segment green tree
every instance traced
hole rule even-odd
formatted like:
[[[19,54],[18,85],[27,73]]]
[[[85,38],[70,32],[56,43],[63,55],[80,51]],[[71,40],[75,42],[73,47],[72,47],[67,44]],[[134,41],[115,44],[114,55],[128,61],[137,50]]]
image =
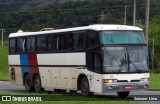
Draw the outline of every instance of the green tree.
[[[103,14],[103,13],[102,11],[101,18],[99,19],[99,23],[106,24],[123,24],[123,23],[122,19],[118,19],[112,16],[113,15],[109,13]]]
[[[151,18],[149,30],[149,52],[152,53],[153,49],[154,48],[154,56],[151,54],[151,57],[154,57],[154,64],[155,66],[156,72],[160,72],[160,70],[158,70],[160,67],[160,53],[159,55],[160,49],[160,41],[159,43],[160,39],[160,27],[159,29],[160,25],[160,20],[159,22],[160,18],[160,15],[156,16],[155,16]],[[154,40],[154,47],[153,46],[153,38]]]

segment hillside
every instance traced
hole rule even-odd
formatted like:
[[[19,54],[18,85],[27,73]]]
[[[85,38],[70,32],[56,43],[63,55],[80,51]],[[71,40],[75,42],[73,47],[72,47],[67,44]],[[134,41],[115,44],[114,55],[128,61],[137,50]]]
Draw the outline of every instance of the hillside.
[[[17,31],[21,29],[24,31],[38,31],[45,27],[62,28],[74,27],[79,26],[83,26],[93,24],[102,23],[106,23],[123,24],[124,18],[124,6],[126,5],[128,6],[127,11],[127,25],[132,25],[133,15],[133,4],[134,3],[129,0],[0,0],[0,29],[2,28],[6,30],[5,33],[5,37],[7,38],[9,33]],[[145,0],[137,0],[137,25],[144,25],[145,21]],[[158,0],[152,0],[151,3],[151,10],[150,14],[153,18],[155,14],[156,15],[160,14],[159,9],[160,11],[160,1]]]
[[[69,1],[78,1],[76,0],[0,0],[0,12],[12,12],[17,11],[15,12],[20,11],[26,11],[32,8],[32,9],[35,8],[40,8],[47,7],[49,5],[54,5],[56,3],[63,3]],[[77,0],[80,1],[85,1],[83,0]]]

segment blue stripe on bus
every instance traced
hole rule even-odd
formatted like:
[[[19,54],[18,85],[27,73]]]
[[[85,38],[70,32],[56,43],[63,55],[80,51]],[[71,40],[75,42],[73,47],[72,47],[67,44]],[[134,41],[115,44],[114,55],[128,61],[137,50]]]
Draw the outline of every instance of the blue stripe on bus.
[[[26,54],[20,54],[20,65],[28,65],[28,55]],[[23,77],[25,72],[26,74],[26,72],[30,74],[30,70],[29,66],[21,66],[22,74]]]
[[[23,65],[28,65],[28,55],[26,54],[20,54],[20,64]]]

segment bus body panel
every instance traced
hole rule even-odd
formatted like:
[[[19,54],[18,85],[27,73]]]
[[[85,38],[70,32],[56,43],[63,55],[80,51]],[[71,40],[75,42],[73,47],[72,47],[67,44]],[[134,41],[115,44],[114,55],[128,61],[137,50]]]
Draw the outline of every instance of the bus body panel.
[[[50,83],[52,83],[52,87],[55,88],[60,88],[60,79],[61,81],[60,76],[60,69],[58,67],[54,67],[52,71],[52,76],[53,74],[52,78],[52,82]]]
[[[51,85],[51,81],[55,81],[50,79],[52,79],[52,72],[50,68],[51,67],[39,67],[40,76],[42,85],[42,87],[50,87]]]
[[[134,74],[114,74],[102,75],[102,80],[107,79],[116,79],[117,81],[118,82],[108,83],[103,83],[103,91],[102,91],[103,93],[108,92],[113,92],[117,91],[118,92],[132,90],[132,91],[135,90],[144,90],[148,89],[149,81],[143,81],[141,80],[146,78],[147,80],[149,77],[149,73],[136,73]],[[125,89],[128,87],[130,89]]]
[[[20,59],[19,55],[9,55],[8,58],[8,62],[9,60],[8,64],[11,65],[20,65]]]
[[[61,81],[61,88],[64,89],[73,89],[72,82],[72,77],[73,73],[72,75],[73,70],[72,69],[74,68],[61,68],[60,72],[61,74],[60,75],[61,79],[60,83]]]
[[[47,87],[55,89],[64,89],[73,90],[77,90],[77,84],[78,76],[81,74],[87,73],[85,75],[88,79],[90,86],[90,91],[93,92],[94,90],[94,82],[93,78],[94,80],[93,72],[91,72],[86,69],[80,69],[80,66],[77,70],[77,67],[66,67],[68,68],[60,67],[49,67],[45,68],[43,67],[38,68],[40,69],[40,74],[42,83],[42,87]]]
[[[125,81],[130,82],[134,80],[139,80],[140,82],[141,78],[149,78],[149,73],[139,73],[131,74],[133,73],[127,74],[128,73],[124,74],[114,74],[102,75],[102,79],[111,79],[124,80],[122,81],[127,80]]]
[[[39,65],[57,65],[55,66],[62,65],[66,65],[73,66],[77,65],[75,66],[82,65],[86,65],[86,56],[85,52],[77,52],[75,53],[58,53],[42,54],[37,54],[38,64]]]
[[[23,81],[22,72],[20,67],[9,67],[10,81],[11,83],[19,85],[23,85]]]
[[[94,81],[94,91],[100,93],[102,93],[102,83],[103,83],[102,79],[102,75],[97,73],[92,74],[94,75],[94,79],[93,77]]]

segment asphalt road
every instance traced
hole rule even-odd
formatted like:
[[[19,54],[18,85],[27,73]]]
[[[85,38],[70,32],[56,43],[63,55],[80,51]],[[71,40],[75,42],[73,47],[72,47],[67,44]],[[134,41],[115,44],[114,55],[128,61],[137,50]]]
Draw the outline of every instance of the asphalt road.
[[[25,87],[23,86],[16,85],[9,83],[11,82],[4,81],[0,81],[0,91],[6,92],[4,91],[9,92],[25,92]],[[160,98],[160,91],[131,91],[129,97],[128,95],[128,99],[133,99],[135,95],[137,96],[141,95],[139,96],[144,95],[149,95],[150,96],[155,95],[159,95]],[[100,94],[96,93],[95,95],[101,95],[104,96],[102,95],[106,96],[118,98],[118,96],[116,92],[114,93],[110,93]],[[160,101],[154,101],[146,102],[145,100],[144,104],[160,104]],[[46,89],[46,93],[48,91],[52,91],[54,90],[48,89]]]
[[[6,91],[21,92],[25,92],[25,87],[23,86],[15,85],[7,81],[0,81],[0,91]],[[131,91],[130,95],[160,95],[160,91]],[[107,95],[117,95],[117,93],[106,93],[108,94],[104,94]],[[47,91],[52,89],[46,89]]]

